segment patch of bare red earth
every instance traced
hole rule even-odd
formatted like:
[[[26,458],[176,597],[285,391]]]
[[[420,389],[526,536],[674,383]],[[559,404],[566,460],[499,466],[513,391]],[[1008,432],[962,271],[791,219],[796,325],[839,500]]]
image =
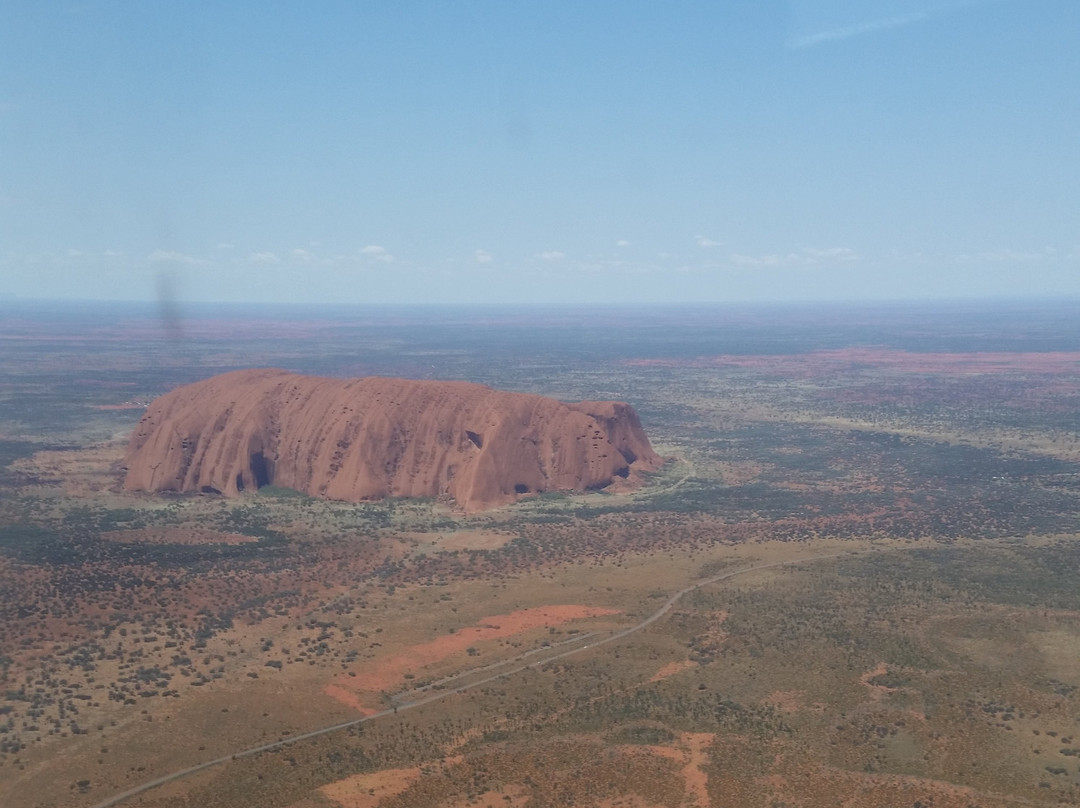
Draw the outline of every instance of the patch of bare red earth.
[[[682,808],[705,808],[709,805],[707,765],[710,749],[716,737],[713,733],[685,733],[679,733],[671,746],[619,746],[616,751],[627,759],[658,758],[672,762],[676,766],[683,785],[682,799],[677,804]],[[392,769],[370,774],[354,776],[321,788],[321,793],[344,808],[376,808],[383,799],[403,793],[421,778],[420,767],[405,769]],[[511,782],[477,796],[471,800],[461,799],[446,802],[452,808],[463,808],[467,805],[488,808],[524,806],[531,802],[531,789]],[[633,792],[588,803],[603,808],[658,808],[661,804]],[[461,760],[449,756],[441,761],[443,766],[453,766]]]
[[[320,788],[320,794],[344,808],[376,808],[384,800],[401,794],[422,777],[420,767],[392,769],[353,776]],[[532,799],[526,789],[512,785],[482,793],[469,799],[454,800],[445,804],[451,808],[470,806],[474,808],[523,808]],[[459,762],[452,758],[442,761],[444,767]],[[305,808],[301,803],[291,808]]]
[[[461,653],[480,642],[513,636],[533,629],[555,627],[574,620],[617,614],[619,610],[568,604],[536,607],[488,617],[477,624],[425,643],[412,646],[405,651],[371,664],[359,666],[337,677],[324,688],[324,693],[366,715],[377,712],[381,693],[404,688],[406,675]]]
[[[799,354],[757,355],[723,355],[688,358],[637,358],[624,361],[629,366],[680,367],[702,368],[715,367],[745,368],[797,378],[808,378],[865,368],[882,368],[911,373],[936,374],[988,374],[1015,373],[1056,375],[1080,372],[1080,352],[984,352],[962,353],[925,353],[891,349],[848,348]]]
[[[622,747],[626,753],[649,754],[673,761],[677,764],[684,784],[684,792],[681,804],[684,808],[707,808],[711,803],[708,792],[708,776],[705,770],[709,760],[709,751],[716,738],[715,733],[701,733],[679,732],[671,746]],[[613,801],[603,803],[612,806],[622,804]],[[642,807],[648,803],[641,802]]]
[[[943,781],[907,775],[853,772],[825,765],[806,765],[784,773],[756,778],[752,789],[768,795],[772,802],[757,800],[755,804],[792,804],[814,808],[826,806],[840,808],[888,808],[921,804],[935,808],[1011,808],[1018,806],[1047,805],[1051,804],[991,793]]]
[[[667,664],[658,670],[649,680],[650,684],[665,680],[682,672],[697,667],[697,663],[688,659],[686,660],[672,662]]]

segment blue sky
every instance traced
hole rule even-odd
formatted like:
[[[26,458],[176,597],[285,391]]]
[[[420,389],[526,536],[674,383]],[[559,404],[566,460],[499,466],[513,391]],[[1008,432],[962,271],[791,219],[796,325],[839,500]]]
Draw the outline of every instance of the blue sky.
[[[1080,295],[1080,3],[1070,0],[713,0],[709,2],[428,2],[405,0],[296,3],[7,0],[0,29],[0,295],[41,298],[153,299],[163,286],[189,301],[495,303],[768,301]]]

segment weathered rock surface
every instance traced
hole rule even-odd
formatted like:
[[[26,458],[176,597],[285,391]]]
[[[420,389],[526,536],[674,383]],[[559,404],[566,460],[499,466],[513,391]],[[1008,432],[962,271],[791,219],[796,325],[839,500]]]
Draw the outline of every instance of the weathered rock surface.
[[[229,496],[270,484],[295,489],[317,497],[356,501],[392,496],[423,497],[450,495],[464,510],[476,511],[506,503],[525,493],[603,488],[660,466],[633,408],[620,402],[564,403],[537,395],[505,392],[466,382],[417,381],[376,377],[347,380],[303,376],[279,370],[246,370],[227,373],[177,389],[153,401],[138,425],[127,448],[125,488],[132,490],[220,493]]]

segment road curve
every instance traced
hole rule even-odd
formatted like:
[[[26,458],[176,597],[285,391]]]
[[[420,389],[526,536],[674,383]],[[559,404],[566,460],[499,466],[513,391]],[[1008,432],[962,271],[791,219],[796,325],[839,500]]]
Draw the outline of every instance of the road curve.
[[[406,710],[422,706],[454,694],[469,690],[509,676],[529,668],[538,667],[626,637],[647,627],[664,617],[682,597],[700,588],[751,572],[850,555],[852,550],[751,566],[715,575],[692,584],[676,592],[667,598],[660,608],[638,623],[599,639],[592,633],[576,637],[565,642],[574,642],[586,639],[592,640],[584,645],[550,655],[538,660],[522,663],[507,670],[417,699],[403,702],[376,713],[281,739],[210,760],[146,782],[111,797],[90,808],[109,808],[137,795],[204,770],[229,762],[287,746],[305,740],[359,725]],[[463,678],[477,672],[501,666],[502,662],[474,668],[442,681]],[[533,651],[509,661],[521,660]]]

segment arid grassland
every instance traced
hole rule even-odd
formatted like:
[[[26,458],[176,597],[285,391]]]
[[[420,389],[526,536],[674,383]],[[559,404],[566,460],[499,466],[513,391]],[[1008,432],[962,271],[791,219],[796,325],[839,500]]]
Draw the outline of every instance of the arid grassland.
[[[59,309],[7,304],[0,318],[0,803],[7,808],[101,806],[127,790],[208,761],[222,762],[115,803],[150,807],[403,808],[407,806],[898,806],[950,808],[1080,804],[1080,312],[1075,304],[1018,307],[479,311],[191,310],[178,333],[138,307]],[[633,404],[665,465],[635,494],[540,494],[496,510],[465,515],[447,501],[328,502],[270,486],[240,497],[134,495],[120,490],[124,445],[147,402],[177,385],[240,367],[270,367],[335,376],[375,374],[474,381],[571,400],[620,398]],[[351,721],[350,726],[249,755],[245,750]]]

